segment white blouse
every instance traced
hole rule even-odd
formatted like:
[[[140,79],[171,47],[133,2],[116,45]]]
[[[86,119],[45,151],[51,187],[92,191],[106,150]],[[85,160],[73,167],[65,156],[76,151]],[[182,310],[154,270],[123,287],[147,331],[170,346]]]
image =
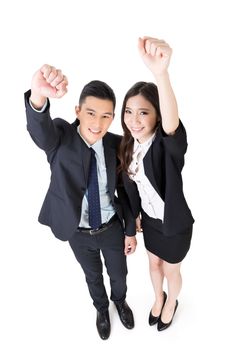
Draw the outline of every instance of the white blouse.
[[[145,174],[144,168],[143,159],[150,147],[156,136],[155,132],[151,137],[151,138],[143,143],[139,143],[136,138],[135,140],[134,138],[133,158],[129,168],[130,174],[131,172],[130,178],[136,183],[139,193],[141,200],[142,209],[147,213],[147,215],[153,218],[162,220],[163,222],[164,216],[164,202],[160,196],[151,184],[149,180]]]

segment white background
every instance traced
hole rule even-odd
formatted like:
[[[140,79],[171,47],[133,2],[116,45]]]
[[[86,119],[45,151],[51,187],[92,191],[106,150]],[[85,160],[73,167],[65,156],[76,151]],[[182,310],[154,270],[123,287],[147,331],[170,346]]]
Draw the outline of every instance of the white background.
[[[83,347],[99,349],[115,349],[131,347],[181,350],[214,347],[232,349],[232,238],[232,148],[232,64],[233,60],[232,39],[232,12],[229,1],[164,1],[107,1],[33,0],[11,1],[1,1],[0,10],[0,76],[1,116],[0,143],[1,185],[0,292],[0,348],[5,350],[12,349],[32,349],[71,350]],[[69,93],[61,100],[52,102],[52,115],[62,117],[71,122],[75,119],[74,108],[83,85],[93,79],[104,80],[114,88],[117,96],[116,118],[110,130],[120,133],[120,108],[124,94],[133,83],[139,80],[152,80],[151,74],[141,61],[137,51],[137,37],[147,35],[165,39],[173,49],[173,55],[169,71],[178,102],[180,116],[187,129],[189,146],[183,175],[185,193],[190,207],[196,220],[191,248],[182,266],[183,278],[183,288],[179,298],[180,304],[172,326],[167,331],[159,333],[147,324],[148,313],[153,303],[153,294],[142,237],[138,234],[138,248],[136,253],[128,258],[128,301],[134,312],[136,324],[134,330],[126,330],[121,324],[112,303],[110,309],[112,332],[108,341],[100,340],[95,327],[96,314],[89,296],[83,274],[68,244],[55,239],[49,229],[39,224],[37,218],[49,181],[49,168],[44,154],[34,145],[26,131],[23,94],[29,88],[32,75],[43,63],[49,63],[62,69],[69,79]]]

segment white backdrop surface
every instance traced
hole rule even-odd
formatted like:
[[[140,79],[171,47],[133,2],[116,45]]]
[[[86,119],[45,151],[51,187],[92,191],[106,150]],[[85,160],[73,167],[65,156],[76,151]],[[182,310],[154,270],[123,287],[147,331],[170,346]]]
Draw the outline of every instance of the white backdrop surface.
[[[232,82],[233,78],[232,21],[231,1],[172,1],[167,0],[159,1],[87,1],[11,0],[0,2],[0,68],[1,123],[0,136],[1,217],[0,242],[0,348],[5,350],[22,349],[74,350],[82,347],[113,350],[121,348],[142,347],[178,350],[217,347],[232,348],[232,245],[232,148]],[[147,317],[153,301],[153,294],[142,237],[138,234],[138,247],[136,253],[128,258],[128,301],[134,312],[136,325],[132,331],[124,329],[112,304],[110,308],[112,332],[108,341],[100,341],[95,326],[95,313],[88,293],[83,274],[68,244],[55,239],[49,229],[39,224],[37,218],[49,181],[49,168],[44,154],[32,142],[26,130],[23,94],[29,88],[32,75],[43,63],[49,63],[62,69],[69,78],[69,92],[62,100],[52,101],[51,116],[62,117],[71,122],[75,119],[74,108],[83,85],[93,79],[104,80],[114,88],[117,96],[116,116],[110,131],[121,133],[120,110],[123,97],[128,88],[138,80],[152,80],[151,74],[141,61],[137,51],[137,37],[147,35],[165,39],[174,50],[169,71],[178,102],[180,116],[187,129],[189,147],[183,172],[185,193],[190,207],[196,220],[191,248],[182,266],[183,278],[183,288],[179,298],[180,304],[173,325],[165,332],[160,333],[147,325]]]

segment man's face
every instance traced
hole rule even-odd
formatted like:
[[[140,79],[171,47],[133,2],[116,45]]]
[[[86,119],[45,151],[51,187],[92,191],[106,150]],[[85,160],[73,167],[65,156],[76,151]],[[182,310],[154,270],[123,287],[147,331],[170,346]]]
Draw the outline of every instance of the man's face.
[[[112,101],[108,100],[100,99],[92,96],[88,96],[82,104],[81,106],[76,106],[75,110],[76,112],[77,118],[80,122],[80,133],[85,140],[91,145],[98,141],[105,135],[109,128],[113,120],[114,114],[113,105]]]

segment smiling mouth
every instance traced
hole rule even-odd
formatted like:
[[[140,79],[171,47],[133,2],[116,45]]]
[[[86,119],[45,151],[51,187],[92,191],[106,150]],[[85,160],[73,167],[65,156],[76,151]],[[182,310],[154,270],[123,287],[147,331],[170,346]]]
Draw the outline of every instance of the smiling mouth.
[[[89,128],[89,130],[91,133],[95,135],[98,135],[102,132],[99,130],[94,130]]]
[[[131,128],[131,131],[134,132],[140,132],[145,128],[142,127],[140,128]]]

